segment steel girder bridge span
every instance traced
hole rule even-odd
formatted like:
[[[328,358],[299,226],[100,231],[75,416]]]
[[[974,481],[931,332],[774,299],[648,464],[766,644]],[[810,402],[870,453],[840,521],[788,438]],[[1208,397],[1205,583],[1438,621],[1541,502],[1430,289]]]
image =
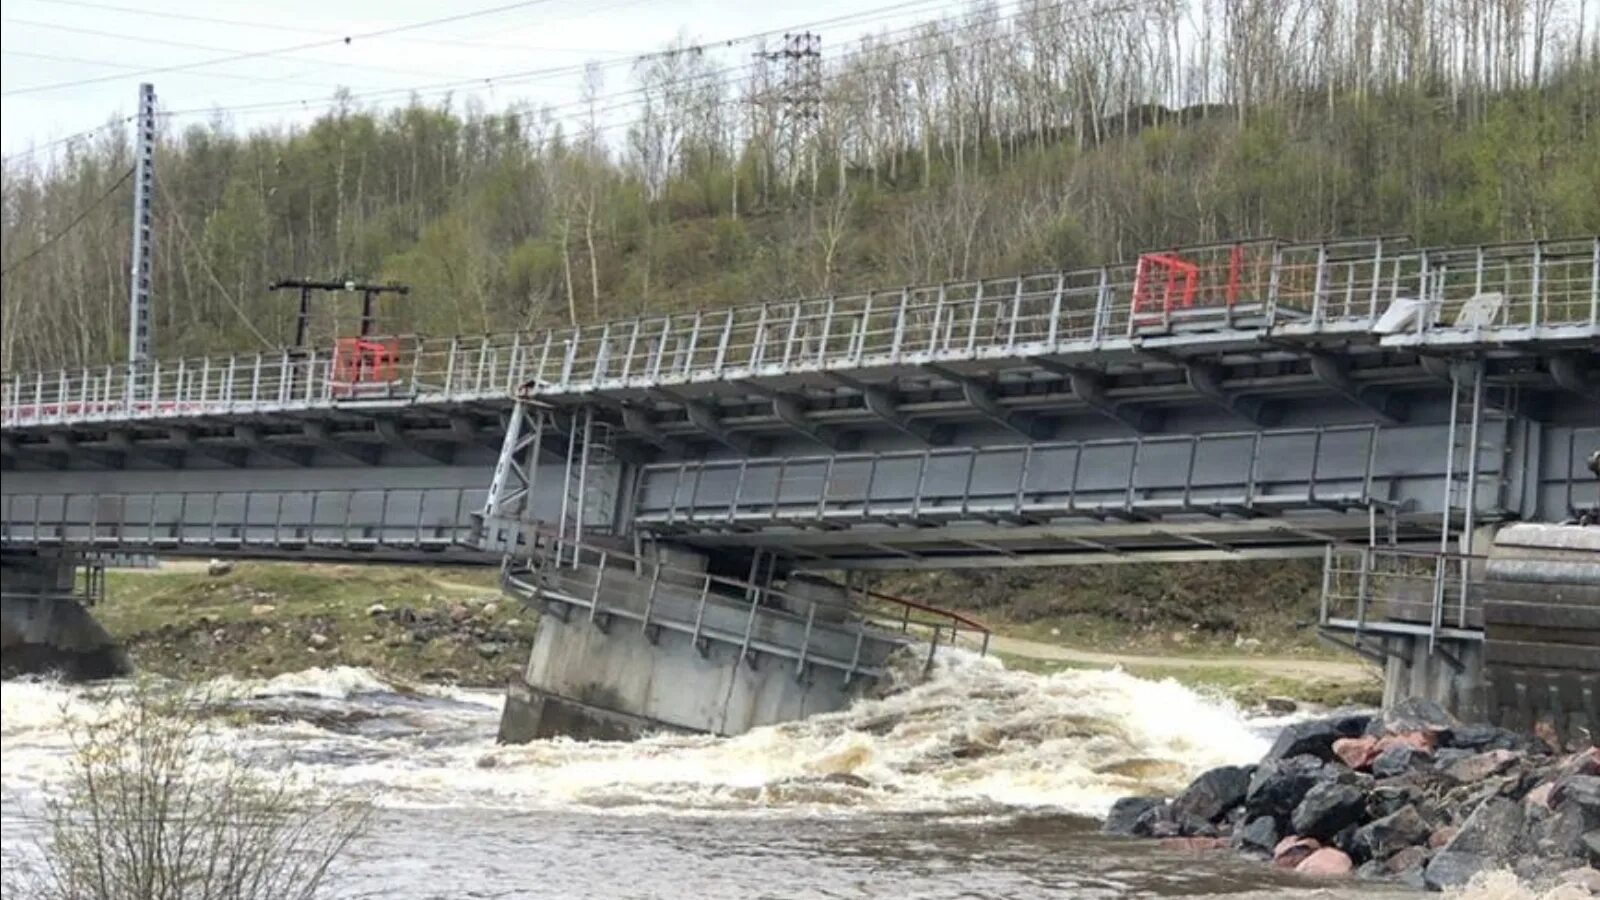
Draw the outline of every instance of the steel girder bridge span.
[[[316,352],[215,357],[8,376],[0,384],[3,544],[6,552],[108,552],[489,562],[536,545],[689,554],[703,567],[756,584],[808,570],[1262,557],[1329,553],[1329,585],[1347,583],[1348,547],[1480,559],[1498,522],[1571,518],[1597,502],[1584,460],[1600,442],[1595,350],[1600,344],[1600,237],[1476,247],[1418,248],[1398,237],[1303,244],[1255,241],[1148,254],[1125,264],[632,319],[579,328],[452,339],[382,338],[373,365]],[[1431,659],[1446,641],[1482,641],[1473,616],[1446,612],[1458,574],[1432,576],[1424,615],[1380,603],[1369,576],[1356,591],[1330,588],[1322,625],[1364,651],[1421,636]]]

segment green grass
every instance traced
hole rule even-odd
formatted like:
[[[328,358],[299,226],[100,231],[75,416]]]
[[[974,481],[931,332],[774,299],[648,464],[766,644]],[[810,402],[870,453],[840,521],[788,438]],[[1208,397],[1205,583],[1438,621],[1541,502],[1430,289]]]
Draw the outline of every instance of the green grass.
[[[399,680],[445,679],[477,684],[499,684],[522,663],[536,618],[501,596],[492,570],[255,563],[240,563],[227,575],[211,576],[202,571],[109,572],[106,600],[95,609],[96,616],[128,649],[139,669],[194,680],[226,675],[265,677],[315,666],[358,665]],[[406,608],[435,623],[407,623],[368,610],[379,602],[390,611]]]

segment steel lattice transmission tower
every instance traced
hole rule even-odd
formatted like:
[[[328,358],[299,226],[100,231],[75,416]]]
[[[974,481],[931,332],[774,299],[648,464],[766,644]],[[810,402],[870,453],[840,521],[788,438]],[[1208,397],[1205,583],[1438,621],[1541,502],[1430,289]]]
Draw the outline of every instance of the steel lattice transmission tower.
[[[779,98],[783,108],[785,163],[791,189],[798,178],[800,171],[809,164],[814,182],[816,174],[815,140],[819,129],[822,89],[821,34],[807,31],[785,34],[783,48],[763,54],[770,61],[784,61],[782,92]]]

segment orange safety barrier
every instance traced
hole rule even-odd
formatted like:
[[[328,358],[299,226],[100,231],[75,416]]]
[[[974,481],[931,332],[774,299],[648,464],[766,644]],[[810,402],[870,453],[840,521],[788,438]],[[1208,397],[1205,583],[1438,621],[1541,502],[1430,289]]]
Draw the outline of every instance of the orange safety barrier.
[[[397,341],[355,337],[336,339],[331,369],[330,380],[335,390],[354,391],[358,385],[390,383],[398,380],[398,366],[399,346]]]
[[[1132,302],[1132,314],[1137,317],[1150,306],[1158,304],[1162,313],[1169,313],[1176,307],[1187,308],[1192,306],[1198,280],[1198,267],[1174,254],[1164,253],[1145,253],[1138,258]]]
[[[1135,317],[1166,316],[1179,309],[1226,307],[1231,310],[1239,301],[1248,276],[1250,293],[1261,293],[1260,273],[1247,273],[1246,248],[1241,243],[1226,247],[1226,263],[1218,259],[1223,248],[1200,250],[1201,262],[1170,252],[1143,253],[1138,260],[1135,277],[1131,311]],[[1263,260],[1271,257],[1261,253]]]

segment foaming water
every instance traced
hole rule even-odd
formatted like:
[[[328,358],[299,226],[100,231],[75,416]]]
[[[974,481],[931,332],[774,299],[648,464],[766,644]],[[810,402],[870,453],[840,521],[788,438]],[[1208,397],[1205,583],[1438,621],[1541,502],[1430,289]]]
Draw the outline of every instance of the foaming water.
[[[370,799],[380,807],[372,833],[354,847],[335,887],[340,898],[639,897],[1012,897],[1311,896],[1368,899],[1402,894],[1319,885],[1218,854],[1201,858],[1098,835],[1093,821],[1117,797],[1136,792],[1174,792],[1207,767],[1259,758],[1277,724],[1248,718],[1232,705],[1182,687],[1111,671],[1068,671],[1046,677],[1006,671],[998,662],[955,651],[943,655],[928,681],[840,712],[726,738],[664,735],[625,744],[550,740],[512,747],[494,744],[501,692],[393,684],[361,668],[314,669],[266,680],[226,679],[187,688],[198,701],[228,713],[213,720],[225,745],[253,765]],[[8,859],[38,838],[37,801],[57,784],[71,754],[71,722],[92,720],[115,709],[128,686],[80,687],[45,681],[12,681],[0,686],[0,772]],[[1484,893],[1470,900],[1531,900],[1536,894]]]

